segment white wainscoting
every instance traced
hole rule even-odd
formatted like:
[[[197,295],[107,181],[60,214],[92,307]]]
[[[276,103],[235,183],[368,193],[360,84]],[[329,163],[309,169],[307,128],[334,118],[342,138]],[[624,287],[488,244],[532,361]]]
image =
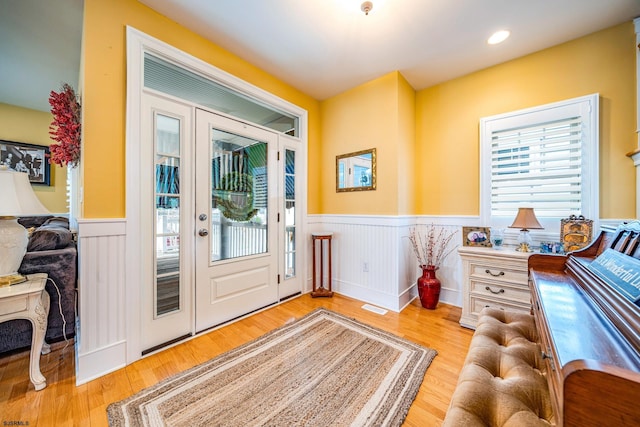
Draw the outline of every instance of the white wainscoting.
[[[125,302],[125,271],[126,249],[125,245],[126,219],[78,219],[78,257],[79,263],[78,286],[78,305],[79,323],[76,335],[76,385],[82,384],[126,365]]]
[[[462,246],[461,226],[482,226],[480,218],[476,216],[372,216],[346,215],[309,215],[307,219],[309,236],[307,241],[311,242],[310,234],[314,232],[333,232],[332,245],[332,285],[335,292],[395,311],[400,311],[417,296],[416,282],[421,272],[408,240],[409,232],[412,226],[430,224],[460,230],[454,238],[455,246]],[[462,306],[462,265],[458,254],[455,249],[444,261],[437,274],[442,284],[440,301],[457,306]],[[531,232],[535,247],[542,241],[556,241],[560,239],[559,233],[545,230]],[[505,229],[505,244],[513,247],[517,246],[518,229]],[[308,251],[308,271],[306,291],[310,291],[312,286],[311,251]],[[598,225],[617,225],[624,220],[599,220]],[[598,230],[594,229],[594,237],[598,235]]]
[[[371,216],[370,216],[340,215],[309,215],[308,220],[308,232],[333,232],[332,247],[332,259],[333,291],[394,311],[399,312],[417,296],[416,281],[421,272],[408,239],[410,227],[423,224],[432,224],[449,228],[459,228],[462,224],[469,225],[469,219],[462,217]],[[459,258],[455,252],[446,258],[437,274],[442,283],[440,301],[459,306],[461,305],[461,270]],[[307,290],[312,287],[311,268],[308,275]],[[454,240],[456,245],[461,244],[461,239],[458,235]],[[309,251],[309,265],[311,265],[311,251]]]
[[[125,296],[126,261],[133,262],[131,253],[127,259],[126,235],[127,223],[126,219],[80,219],[78,223],[79,245],[78,312],[79,324],[76,333],[76,384],[79,385],[118,369],[139,358],[137,339],[139,324],[127,318],[126,303],[140,303],[134,295]],[[311,215],[307,217],[307,245],[311,243],[310,233],[333,231],[332,248],[333,254],[332,271],[334,291],[394,311],[400,311],[417,296],[416,281],[421,273],[407,237],[411,226],[429,224],[459,229],[463,226],[480,226],[478,217]],[[454,251],[444,262],[437,274],[442,283],[440,301],[458,306],[462,303],[462,270],[459,255]],[[311,291],[311,251],[307,251],[307,270],[306,291]],[[535,241],[558,238],[552,233],[531,233]],[[518,230],[509,230],[505,239],[507,244],[515,244]],[[600,225],[617,225],[623,220],[604,220]],[[462,239],[459,234],[454,239],[457,245],[461,245]],[[127,349],[136,357],[127,359]],[[130,335],[128,343],[126,325],[128,325]]]

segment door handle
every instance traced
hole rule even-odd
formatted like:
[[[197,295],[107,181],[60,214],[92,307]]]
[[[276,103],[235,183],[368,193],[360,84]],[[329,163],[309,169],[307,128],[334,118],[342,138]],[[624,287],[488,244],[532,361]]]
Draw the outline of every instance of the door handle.
[[[208,235],[209,233],[207,229],[206,229],[203,228],[198,231],[199,236],[200,236],[204,237]]]

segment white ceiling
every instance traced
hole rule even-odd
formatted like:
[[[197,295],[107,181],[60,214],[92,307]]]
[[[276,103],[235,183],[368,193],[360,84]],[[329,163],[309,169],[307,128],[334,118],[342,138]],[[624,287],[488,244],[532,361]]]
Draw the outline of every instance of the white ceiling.
[[[50,111],[48,100],[51,90],[59,91],[63,83],[68,83],[77,89],[80,64],[83,4],[83,0],[0,0],[0,102],[43,111]]]
[[[367,17],[360,9],[362,0],[139,0],[145,4],[317,99],[321,100],[398,69],[417,90],[606,28],[640,16],[640,0],[372,0],[373,8]],[[498,29],[509,29],[513,35],[502,45],[488,46],[485,40]]]
[[[417,90],[606,28],[640,16],[640,0],[373,0],[373,9],[367,17],[360,10],[360,0],[139,0],[143,3],[313,97],[321,100],[398,69]],[[80,44],[83,0],[0,0],[0,101],[47,111],[49,90],[58,88],[62,82],[77,82],[80,59]],[[509,29],[513,35],[505,42],[494,46],[485,44],[489,34],[500,29]]]

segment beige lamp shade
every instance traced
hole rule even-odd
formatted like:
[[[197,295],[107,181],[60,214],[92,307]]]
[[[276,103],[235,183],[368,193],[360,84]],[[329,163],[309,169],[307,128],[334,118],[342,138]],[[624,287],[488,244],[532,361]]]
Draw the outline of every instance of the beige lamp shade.
[[[17,273],[27,249],[28,239],[27,230],[17,222],[17,216],[46,215],[50,212],[43,206],[34,193],[26,173],[8,170],[7,165],[1,165],[0,170],[0,286],[11,284],[14,280],[13,276],[19,276]]]
[[[27,173],[11,171],[5,165],[0,168],[0,216],[16,216],[39,215],[46,215],[50,213],[42,204],[37,197],[34,192],[29,181]]]
[[[518,228],[523,230],[530,229],[542,229],[544,228],[538,221],[534,212],[533,208],[519,208],[517,215],[512,225],[509,226],[509,228]]]

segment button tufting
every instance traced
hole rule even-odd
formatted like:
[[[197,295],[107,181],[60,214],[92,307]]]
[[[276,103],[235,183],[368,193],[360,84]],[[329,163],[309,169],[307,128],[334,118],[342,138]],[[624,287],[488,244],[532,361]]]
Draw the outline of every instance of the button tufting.
[[[481,313],[472,341],[443,425],[445,427],[456,427],[460,425],[495,425],[548,426],[553,417],[545,373],[540,371],[538,364],[540,356],[534,321],[531,315],[493,309],[485,309]],[[469,424],[470,420],[478,421]]]

